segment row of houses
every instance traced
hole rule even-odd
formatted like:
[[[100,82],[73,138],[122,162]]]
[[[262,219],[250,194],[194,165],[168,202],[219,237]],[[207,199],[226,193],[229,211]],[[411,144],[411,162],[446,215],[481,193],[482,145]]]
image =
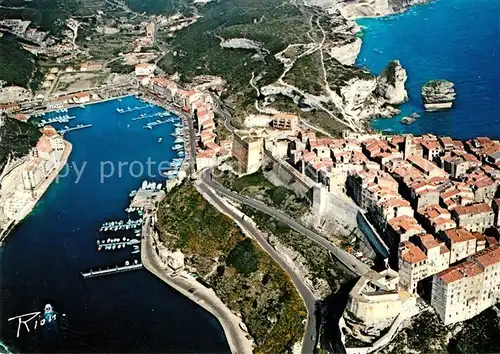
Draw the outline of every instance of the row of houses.
[[[183,109],[183,110],[192,114],[197,124],[196,145],[196,168],[200,170],[206,167],[214,166],[222,159],[226,158],[230,155],[232,148],[232,140],[219,140],[217,135],[214,109],[215,103],[210,93],[201,90],[193,89],[186,89],[174,81],[166,77],[156,77],[151,80],[149,87],[152,92],[162,98],[172,102]]]
[[[65,144],[62,136],[58,134],[54,128],[50,126],[46,126],[41,129],[42,135],[38,141],[33,151],[32,156],[26,165],[22,174],[23,178],[23,186],[25,190],[35,190],[40,184],[52,171],[56,169],[60,161],[65,148]]]
[[[66,148],[66,144],[63,139],[56,131],[53,127],[46,126],[41,130],[42,135],[36,145],[33,149],[27,162],[21,167],[19,185],[13,193],[12,197],[8,198],[4,208],[5,215],[10,219],[15,220],[20,220],[26,215],[32,205],[37,189],[55,169],[57,169]]]
[[[427,135],[416,137],[410,135],[385,137],[376,135],[345,136],[341,139],[319,138],[313,132],[302,132],[290,143],[288,156],[291,164],[330,191],[346,191],[359,206],[366,211],[389,247],[391,255],[391,265],[399,271],[397,288],[388,289],[384,291],[403,291],[412,296],[417,293],[419,282],[425,279],[432,279],[433,291],[441,291],[441,282],[449,270],[456,266],[460,270],[463,264],[483,253],[496,255],[497,237],[484,234],[488,230],[500,226],[499,219],[500,201],[494,198],[498,189],[500,159],[496,159],[500,144],[484,137],[463,142],[446,137]],[[465,314],[450,316],[450,297],[432,294],[431,306],[441,309],[438,313],[446,324],[470,318],[468,314],[477,314],[492,303],[495,292],[484,287],[483,291],[488,300],[476,302],[475,308]],[[359,310],[360,303],[354,299],[360,296],[353,293],[351,310]],[[379,310],[388,304],[380,299],[380,303],[372,301],[370,306],[380,306]],[[394,299],[400,306],[405,302],[394,294]],[[368,279],[362,279],[365,285],[377,283]],[[495,264],[500,262],[500,258],[493,257]],[[368,322],[374,319],[367,315]],[[356,312],[356,316],[363,314]]]

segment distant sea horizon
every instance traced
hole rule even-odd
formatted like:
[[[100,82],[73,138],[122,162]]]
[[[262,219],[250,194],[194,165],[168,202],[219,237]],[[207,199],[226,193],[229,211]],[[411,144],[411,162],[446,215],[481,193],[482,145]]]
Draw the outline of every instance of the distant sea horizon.
[[[390,60],[399,60],[409,76],[406,85],[409,96],[409,102],[401,106],[401,115],[393,118],[383,118],[372,121],[370,126],[379,132],[447,135],[459,139],[468,139],[478,136],[500,137],[500,1],[482,0],[437,0],[425,5],[418,5],[403,13],[380,18],[364,18],[356,21],[363,29],[363,44],[355,65],[365,67],[375,73],[381,73]],[[454,82],[458,97],[451,110],[436,112],[425,112],[421,100],[420,91],[422,84],[433,79],[445,79]],[[415,112],[422,116],[413,125],[405,125],[399,122],[401,118]]]

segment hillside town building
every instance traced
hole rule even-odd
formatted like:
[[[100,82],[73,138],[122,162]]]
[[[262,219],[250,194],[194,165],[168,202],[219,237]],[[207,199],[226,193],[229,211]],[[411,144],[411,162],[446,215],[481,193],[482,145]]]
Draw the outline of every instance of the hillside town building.
[[[435,275],[432,284],[432,296],[431,303],[445,325],[468,320],[486,309],[496,304],[500,299],[500,247],[497,245],[468,257],[466,261],[451,267]]]
[[[293,114],[277,114],[273,116],[271,125],[276,129],[289,130],[295,131],[298,127],[298,116]]]
[[[475,279],[480,279],[483,267],[477,259],[492,259],[482,254],[497,254],[490,249],[498,245],[498,232],[493,235],[484,233],[496,227],[500,227],[500,202],[494,199],[497,192],[500,179],[500,152],[500,144],[485,138],[474,139],[465,143],[448,137],[420,136],[384,136],[353,134],[345,134],[343,139],[317,138],[313,132],[299,131],[296,138],[290,141],[287,155],[288,160],[299,172],[320,184],[330,193],[341,193],[345,191],[367,215],[382,237],[390,252],[390,264],[398,269],[397,285],[392,288],[377,283],[379,275],[361,277],[349,297],[348,311],[367,324],[393,319],[403,308],[403,301],[397,296],[403,291],[413,297],[418,295],[421,281],[432,282],[432,304],[446,324],[467,319],[495,303],[493,290],[483,290],[485,300],[471,300],[471,296],[460,296],[460,310],[456,310],[446,292],[448,279],[446,274],[464,274],[471,288],[478,286],[479,280],[469,280],[469,275]],[[472,304],[471,309],[464,311],[467,301]]]
[[[489,204],[485,203],[477,203],[473,204],[470,204],[466,206],[457,206],[452,212],[453,217],[458,225],[456,226],[462,227],[472,232],[476,231],[479,232],[483,232],[494,225],[494,213],[492,208]]]

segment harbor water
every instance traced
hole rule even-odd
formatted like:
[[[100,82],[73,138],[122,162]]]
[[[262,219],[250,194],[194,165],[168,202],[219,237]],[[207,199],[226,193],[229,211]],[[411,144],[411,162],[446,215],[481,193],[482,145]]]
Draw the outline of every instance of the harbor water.
[[[99,231],[103,221],[126,220],[129,216],[125,210],[128,206],[130,191],[139,188],[144,179],[165,182],[165,178],[158,174],[158,164],[163,161],[170,161],[178,155],[171,149],[175,138],[171,134],[175,129],[173,124],[162,124],[150,129],[143,129],[148,119],[133,121],[133,117],[161,112],[162,108],[156,107],[120,114],[115,109],[145,105],[133,96],[71,109],[67,114],[77,117],[69,123],[55,124],[56,129],[62,129],[65,125],[92,124],[91,128],[69,132],[65,136],[74,146],[68,162],[69,169],[64,169],[58,181],[54,182],[31,214],[13,230],[0,249],[1,280],[1,340],[10,347],[25,352],[230,352],[221,326],[212,315],[168,286],[144,269],[84,280],[80,272],[117,265],[140,258],[130,247],[111,252],[98,252],[95,240],[103,236]],[[17,339],[18,321],[7,321],[12,317],[43,310],[47,302],[61,315],[66,315],[56,340],[47,343],[31,322],[29,334],[23,326]],[[152,167],[147,171],[148,162]]]
[[[500,0],[437,0],[426,5],[416,6],[406,13],[383,18],[361,19],[356,22],[363,27],[363,45],[357,61],[357,66],[364,66],[376,73],[380,73],[390,60],[399,59],[408,74],[407,88],[410,101],[402,107],[402,115],[396,118],[375,120],[371,125],[378,130],[393,132],[432,133],[465,139],[477,136],[488,136],[500,139],[500,20]],[[445,79],[456,83],[457,99],[452,110],[437,112],[423,112],[420,89],[425,82],[434,79]],[[400,123],[401,118],[414,112],[421,114],[415,123],[406,125]]]

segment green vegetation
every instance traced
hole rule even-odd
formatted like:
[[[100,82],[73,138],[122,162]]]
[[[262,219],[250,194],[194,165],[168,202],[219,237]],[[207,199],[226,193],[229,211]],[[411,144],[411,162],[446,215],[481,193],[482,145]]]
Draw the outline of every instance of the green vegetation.
[[[387,79],[388,84],[393,85],[395,85],[396,81],[396,69],[398,66],[396,62],[397,61],[391,61],[384,70],[382,75],[386,77]]]
[[[311,278],[314,285],[320,279],[325,280],[328,284],[331,292],[335,292],[339,289],[341,285],[350,280],[356,278],[342,265],[333,261],[328,251],[303,235],[293,230],[287,225],[267,215],[247,206],[242,206],[242,211],[256,222],[260,229],[275,236],[280,242],[301,255],[305,261],[305,265],[311,274]]]
[[[301,116],[304,120],[310,124],[315,126],[327,132],[334,137],[340,138],[342,133],[346,128],[346,126],[340,122],[331,117],[329,114],[324,111],[320,110],[313,111],[315,112],[310,112],[302,113]]]
[[[227,257],[226,262],[227,265],[232,266],[239,272],[247,276],[254,272],[258,270],[258,254],[253,243],[250,239],[246,238],[239,242],[230,252]]]
[[[276,187],[274,187],[270,190],[266,190],[266,196],[268,196],[274,205],[282,206],[288,198],[290,191],[284,187],[280,186]]]
[[[335,59],[331,58],[325,61],[325,65],[327,73],[327,78],[329,85],[332,90],[338,89],[344,86],[350,79],[357,78],[363,80],[371,80],[375,78],[373,74],[366,70],[357,67],[351,66],[345,66],[340,63]]]
[[[274,58],[274,54],[286,48],[288,44],[303,40],[307,42],[306,33],[308,29],[307,18],[298,8],[283,0],[225,0],[207,4],[200,11],[203,16],[194,24],[178,32],[174,39],[166,39],[171,50],[159,64],[165,71],[171,73],[178,72],[182,74],[184,80],[189,81],[192,77],[202,74],[210,74],[220,76],[227,80],[232,99],[236,107],[243,110],[250,109],[255,99],[255,91],[250,87],[249,82],[252,72],[264,74],[258,84],[263,85],[276,81],[283,69],[282,65]],[[252,50],[240,49],[224,49],[220,47],[220,40],[217,36],[224,38],[247,38],[260,43],[271,53],[263,53],[255,57],[256,52]]]
[[[332,118],[329,114],[322,110],[315,109],[307,112],[303,111],[289,98],[279,95],[274,98],[274,102],[267,107],[273,108],[283,112],[287,112],[299,114],[302,119],[311,124],[328,132],[333,136],[341,137],[341,132],[345,129],[345,125]],[[328,107],[335,111],[336,107]]]
[[[130,73],[134,71],[134,66],[125,64],[122,60],[117,60],[112,62],[107,65],[113,73],[126,74]]]
[[[393,342],[396,346],[390,352],[407,352],[409,348],[425,353],[438,353],[446,350],[446,343],[445,345],[447,331],[445,327],[435,314],[427,312],[420,315],[417,319],[413,321],[410,327],[406,328],[397,335]]]
[[[125,3],[129,6],[131,10],[136,12],[150,14],[164,14],[166,15],[175,13],[180,12],[186,15],[191,13],[193,10],[191,5],[192,1],[186,0],[125,0]]]
[[[230,309],[236,313],[240,313],[257,345],[256,353],[280,353],[287,350],[302,337],[304,328],[302,322],[306,316],[305,308],[299,295],[285,272],[252,240],[246,237],[230,218],[220,213],[201,196],[191,184],[186,183],[169,193],[159,207],[157,224],[162,242],[170,249],[179,248],[186,256],[187,263],[196,270]]]
[[[431,80],[425,83],[423,87],[428,87],[434,89],[439,88],[443,86],[444,87],[452,86],[455,85],[451,82],[447,80],[439,79],[435,80]]]
[[[19,43],[14,37],[5,35],[7,36],[0,37],[0,80],[6,81],[8,85],[16,85],[28,88],[33,80],[34,87],[40,81],[38,69],[35,63],[35,56],[29,52],[24,50]]]
[[[305,201],[300,199],[290,190],[282,186],[274,186],[266,177],[266,173],[260,169],[258,172],[238,178],[233,174],[226,171],[216,177],[221,183],[239,194],[257,199],[269,205],[282,210],[294,217],[298,217],[308,212],[308,205]]]
[[[91,3],[94,1],[80,0],[41,0],[33,1],[11,0],[3,0],[2,5],[6,7],[22,7],[22,11],[16,10],[12,10],[3,8],[0,12],[0,19],[9,18],[18,18],[31,21],[43,31],[49,31],[53,34],[57,35],[65,28],[64,21],[70,17],[77,14],[83,15],[87,15],[96,10]]]
[[[0,172],[4,168],[7,161],[12,158],[19,158],[28,154],[31,147],[35,146],[41,134],[33,125],[24,123],[10,118],[4,118],[4,123],[0,130]]]
[[[265,177],[261,169],[259,171],[252,174],[246,175],[240,178],[237,178],[233,175],[225,171],[225,185],[240,194],[247,195],[251,195],[256,190],[264,189],[266,190],[272,188],[273,186]]]
[[[450,353],[462,353],[466,354],[481,353],[500,353],[500,323],[499,314],[493,309],[488,309],[479,315],[464,323],[462,330],[451,340],[448,349]]]
[[[500,321],[498,315],[494,309],[488,309],[471,319],[455,326],[444,326],[441,321],[435,313],[426,312],[414,319],[411,326],[399,332],[390,345],[381,352],[385,353],[401,353],[405,352],[438,353],[470,354],[477,353],[500,353],[500,341],[498,341],[500,334]],[[454,334],[448,342],[448,333],[454,333]],[[456,327],[460,330],[455,331]]]
[[[279,221],[250,207],[241,205],[242,212],[251,217],[263,231],[274,236],[284,245],[298,253],[303,257],[305,266],[310,270],[314,284],[319,279],[325,280],[329,285],[331,292],[336,292],[340,285],[353,278],[351,274],[341,265],[333,262],[328,252],[306,237]],[[218,181],[239,194],[258,199],[271,206],[281,210],[294,218],[298,219],[309,211],[308,204],[303,200],[297,198],[293,192],[282,186],[274,186],[266,177],[270,172],[260,170],[255,173],[238,178],[227,171],[216,174]]]
[[[323,73],[321,66],[321,57],[318,51],[297,60],[291,70],[286,75],[284,79],[287,83],[295,86],[301,90],[314,95],[321,95],[324,91]]]
[[[95,35],[91,37],[92,41],[89,43],[85,43],[84,47],[86,47],[89,49],[89,53],[94,59],[99,60],[104,60],[106,61],[115,59],[120,53],[124,53],[132,50],[133,46],[133,42],[137,35],[130,34],[124,33],[117,33],[119,34],[107,35]],[[115,63],[116,62],[112,62],[111,65]]]

